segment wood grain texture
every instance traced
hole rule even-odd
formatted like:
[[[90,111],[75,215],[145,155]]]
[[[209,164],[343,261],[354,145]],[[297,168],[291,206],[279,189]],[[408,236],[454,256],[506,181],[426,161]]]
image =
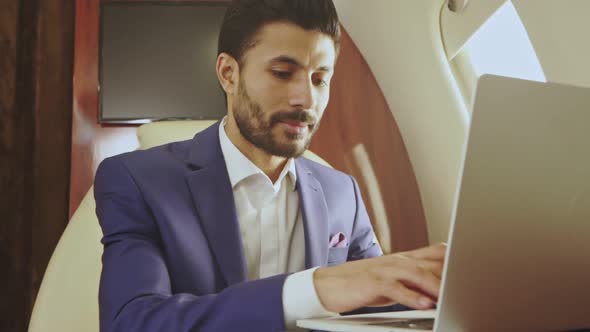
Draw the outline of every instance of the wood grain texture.
[[[99,163],[105,158],[119,153],[131,151],[138,147],[136,136],[136,126],[102,125],[98,124],[99,55],[99,0],[76,0],[75,56],[74,63],[74,84],[73,88],[74,100],[73,105],[71,138],[72,142],[69,214],[71,216],[93,183],[94,174]]]
[[[39,1],[38,16],[38,37],[36,45],[36,73],[34,79],[36,83],[35,106],[35,156],[33,170],[35,191],[31,238],[32,248],[32,262],[31,299],[33,303],[43,277],[46,267],[55,247],[69,220],[68,209],[69,176],[70,172],[72,94],[74,22],[74,3],[70,0],[54,0],[50,1]]]
[[[71,216],[92,184],[93,175],[92,152],[92,143],[95,136],[95,129],[98,125],[98,93],[99,81],[98,77],[99,11],[99,0],[77,0],[76,5],[74,76],[73,92],[72,137],[70,176],[70,192],[69,215]]]
[[[0,331],[24,331],[27,325],[31,304],[30,276],[31,272],[31,249],[30,236],[32,224],[32,209],[30,205],[34,195],[34,187],[31,175],[33,166],[34,132],[33,102],[28,96],[35,93],[35,85],[33,79],[33,55],[36,39],[36,26],[35,17],[37,9],[36,2],[21,3],[14,0],[2,2],[0,10],[0,32],[3,52],[0,52],[0,117],[1,138],[0,147],[0,263],[3,271],[0,275]]]
[[[0,280],[0,331],[25,331],[40,281],[50,256],[67,222],[68,189],[70,144],[71,90],[72,64],[73,4],[66,0],[41,1],[5,0],[0,2],[0,91],[0,263],[3,268]]]

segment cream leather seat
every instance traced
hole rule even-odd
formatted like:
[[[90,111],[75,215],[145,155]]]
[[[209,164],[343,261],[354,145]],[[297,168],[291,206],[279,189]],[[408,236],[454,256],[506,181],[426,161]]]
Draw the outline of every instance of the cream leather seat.
[[[101,262],[102,246],[100,242],[102,235],[95,212],[95,204],[93,194],[93,188],[90,189],[69,222],[49,262],[35,302],[29,326],[29,332],[88,332],[99,331],[98,294],[99,279],[101,270]],[[194,134],[212,125],[216,121],[173,121],[147,124],[142,126],[137,130],[141,150],[170,142],[192,138]],[[314,154],[307,151],[304,156],[328,166],[330,166]]]

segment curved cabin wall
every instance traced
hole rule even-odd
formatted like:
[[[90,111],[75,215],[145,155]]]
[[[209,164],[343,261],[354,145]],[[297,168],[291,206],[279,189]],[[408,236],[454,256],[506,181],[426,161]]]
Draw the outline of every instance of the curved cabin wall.
[[[342,22],[367,61],[379,84],[398,124],[412,163],[420,190],[428,227],[430,242],[446,241],[466,136],[468,123],[466,110],[448,64],[442,44],[439,21],[443,0],[374,0],[368,1],[334,0]]]

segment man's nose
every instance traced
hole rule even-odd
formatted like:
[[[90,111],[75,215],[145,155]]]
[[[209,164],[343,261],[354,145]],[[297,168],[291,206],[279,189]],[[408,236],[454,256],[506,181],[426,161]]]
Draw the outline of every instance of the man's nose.
[[[296,108],[300,108],[306,110],[310,110],[315,108],[316,98],[313,83],[309,77],[308,78],[299,80],[293,84],[290,93],[290,98],[289,102],[291,107]]]

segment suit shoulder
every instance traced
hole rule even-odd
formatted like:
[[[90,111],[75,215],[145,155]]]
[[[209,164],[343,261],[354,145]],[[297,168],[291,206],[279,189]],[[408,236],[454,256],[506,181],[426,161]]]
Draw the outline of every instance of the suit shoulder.
[[[317,175],[319,179],[327,180],[332,182],[335,181],[339,182],[343,181],[350,182],[352,176],[349,174],[343,172],[324,165],[304,157],[300,157],[297,161],[313,173]]]
[[[144,150],[138,150],[124,153],[107,158],[100,163],[98,170],[102,168],[108,167],[108,165],[117,164],[123,165],[129,172],[134,173],[139,171],[142,173],[150,170],[157,171],[164,168],[168,168],[173,165],[184,165],[187,157],[190,145],[192,140],[174,142],[154,147]]]

